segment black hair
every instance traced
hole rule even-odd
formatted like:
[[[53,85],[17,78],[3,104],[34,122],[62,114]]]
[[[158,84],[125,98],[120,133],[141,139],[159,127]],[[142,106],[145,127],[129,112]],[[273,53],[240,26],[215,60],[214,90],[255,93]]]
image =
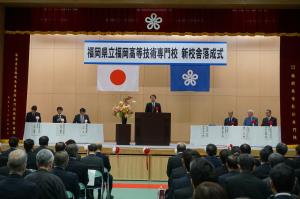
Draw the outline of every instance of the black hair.
[[[265,148],[264,147],[261,151],[260,149],[259,157],[260,155],[260,160],[263,162],[268,162],[268,159],[270,155],[272,152],[269,150]]]
[[[270,176],[273,185],[276,190],[277,193],[286,192],[290,193],[293,189],[295,184],[295,174],[294,169],[293,169],[285,164],[286,163],[281,163],[272,168],[270,172]]]
[[[89,145],[88,146],[88,151],[96,152],[97,150],[97,145],[95,144],[91,144]]]
[[[14,147],[14,148],[18,146],[19,140],[18,138],[13,136],[14,137],[10,137],[9,140],[9,145],[10,147]]]
[[[190,172],[190,164],[193,159],[192,151],[193,151],[192,149],[188,149],[184,151],[182,156],[185,166],[188,172],[189,170]]]
[[[184,143],[181,143],[177,144],[177,153],[182,152],[184,152],[186,149],[186,145]]]
[[[84,108],[80,108],[80,112],[81,112],[85,113],[86,111],[86,109]]]
[[[240,147],[238,146],[233,146],[231,149],[232,154],[238,154],[236,155],[240,154]]]
[[[233,169],[238,169],[238,156],[236,155],[230,155],[226,158],[228,159],[226,160],[228,168]]]
[[[67,145],[63,142],[59,142],[55,144],[55,150],[56,152],[63,151],[65,150],[66,146]]]
[[[155,94],[151,94],[150,97],[150,98],[153,97],[156,99],[157,98]]]
[[[287,145],[284,143],[278,143],[276,147],[276,152],[284,156],[285,156],[286,152],[287,154],[288,149]]]
[[[241,170],[244,171],[252,171],[254,167],[255,163],[255,161],[252,155],[248,154],[241,154],[238,158],[238,163],[240,167]]]
[[[37,111],[37,106],[35,105],[34,104],[31,108],[32,111]]]
[[[24,148],[27,154],[29,152],[33,149],[34,144],[34,140],[30,139],[26,139],[24,142]]]
[[[78,149],[79,150],[76,144],[69,144],[68,146],[67,144],[65,151],[66,149],[66,151],[70,157],[76,157],[78,153]]]
[[[269,155],[268,160],[270,164],[271,167],[273,167],[278,164],[281,163],[283,163],[285,160],[284,156],[279,153],[275,152],[277,153],[273,153]]]
[[[194,186],[195,187],[196,187],[203,182],[206,181],[216,182],[216,175],[214,167],[210,162],[202,158],[196,158],[191,162],[190,169],[190,173]]]
[[[39,139],[39,145],[42,146],[48,146],[49,141],[49,137],[47,136],[41,136]]]
[[[57,106],[57,112],[59,110],[63,111],[63,107],[59,106],[58,108]]]
[[[194,192],[194,199],[226,199],[228,198],[226,193],[223,187],[222,188],[219,184],[211,182],[204,182],[197,186]]]
[[[213,156],[217,154],[217,149],[216,145],[212,144],[208,144],[206,147],[206,152],[208,156]]]
[[[72,144],[76,144],[75,140],[71,139],[68,140],[64,143],[67,145]]]
[[[228,157],[231,153],[231,151],[227,149],[223,149],[219,152],[220,160],[221,160],[223,164],[225,164]]]
[[[240,147],[240,152],[243,154],[251,154],[251,148],[249,144],[242,144]]]

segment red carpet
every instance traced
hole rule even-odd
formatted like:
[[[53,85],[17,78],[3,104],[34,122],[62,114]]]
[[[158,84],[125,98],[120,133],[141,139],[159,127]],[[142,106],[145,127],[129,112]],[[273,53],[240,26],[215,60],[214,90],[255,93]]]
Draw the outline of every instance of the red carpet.
[[[167,189],[168,185],[166,184],[140,184],[124,183],[114,183],[113,186],[113,188],[124,188],[141,189],[158,189],[160,188]]]

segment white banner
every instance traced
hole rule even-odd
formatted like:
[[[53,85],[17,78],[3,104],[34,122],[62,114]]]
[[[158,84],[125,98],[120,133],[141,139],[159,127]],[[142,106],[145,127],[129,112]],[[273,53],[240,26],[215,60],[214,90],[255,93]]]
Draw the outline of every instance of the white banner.
[[[96,40],[86,40],[84,47],[84,63],[87,64],[154,64],[158,65],[181,64],[199,64],[222,65],[227,65],[227,42],[208,42],[174,41],[130,41]]]

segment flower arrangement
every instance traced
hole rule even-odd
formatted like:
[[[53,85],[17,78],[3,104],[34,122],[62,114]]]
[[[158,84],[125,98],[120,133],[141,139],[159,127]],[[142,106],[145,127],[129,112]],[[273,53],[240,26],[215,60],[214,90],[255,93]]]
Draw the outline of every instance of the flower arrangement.
[[[113,108],[113,115],[121,119],[122,120],[122,124],[126,124],[127,122],[127,118],[128,118],[133,114],[132,105],[132,104],[136,102],[134,101],[130,95],[122,100],[116,105]]]

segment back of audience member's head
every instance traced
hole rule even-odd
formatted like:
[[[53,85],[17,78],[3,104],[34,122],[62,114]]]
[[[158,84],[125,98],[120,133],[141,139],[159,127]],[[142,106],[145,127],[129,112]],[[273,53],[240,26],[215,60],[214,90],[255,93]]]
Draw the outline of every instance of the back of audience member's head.
[[[195,150],[192,150],[191,154],[192,154],[193,159],[200,158],[201,156],[199,152]]]
[[[239,169],[238,164],[238,156],[233,154],[234,155],[230,155],[227,157],[226,164],[227,168],[233,170],[237,170]]]
[[[103,145],[99,143],[95,145],[97,146],[97,151],[102,151],[103,146],[101,146]]]
[[[47,136],[41,136],[39,139],[39,145],[42,146],[48,146],[49,141],[49,137]]]
[[[240,150],[241,154],[251,154],[251,148],[249,144],[243,144],[240,146]]]
[[[91,152],[96,152],[97,150],[97,145],[95,144],[89,144],[88,147],[88,151]]]
[[[271,151],[265,148],[262,149],[262,151],[261,149],[259,154],[261,162],[265,163],[268,162],[268,159],[271,154]]]
[[[283,163],[285,160],[284,156],[280,154],[275,152],[275,153],[270,154],[268,158],[268,160],[270,164],[271,167],[273,167],[280,163]]]
[[[209,181],[214,182],[216,181],[216,176],[214,167],[210,162],[203,158],[197,158],[192,161],[190,165],[190,173],[193,183],[194,187],[196,187],[201,183],[205,181]]]
[[[49,150],[47,149],[43,149],[41,150],[37,153],[36,158],[37,167],[40,168],[42,167],[47,169],[51,169],[53,165],[54,157],[53,153]]]
[[[8,167],[10,175],[11,174],[16,174],[23,175],[23,174],[25,171],[27,163],[27,154],[22,150],[18,149],[11,152],[10,153],[8,157],[7,167]]]
[[[295,149],[297,157],[298,156],[300,156],[300,144],[298,144]]]
[[[219,154],[220,159],[225,166],[226,162],[226,161],[228,157],[231,153],[230,150],[226,149],[222,149],[219,153]]]
[[[65,168],[67,167],[69,159],[69,156],[67,152],[65,151],[60,151],[55,153],[54,161],[54,165],[58,167]]]
[[[9,146],[13,148],[14,148],[18,147],[19,139],[16,137],[10,137],[9,140]]]
[[[66,149],[66,151],[70,157],[76,157],[78,153],[78,149],[79,150],[76,144],[69,144],[68,146],[67,144],[65,151]]]
[[[255,161],[253,156],[249,154],[240,154],[238,158],[238,164],[240,168],[240,170],[246,172],[244,171],[252,172],[255,164]]]
[[[226,193],[225,191],[219,184],[211,182],[203,182],[195,189],[193,199],[226,199],[228,198]]]
[[[177,146],[177,153],[181,153],[185,151],[186,150],[186,146],[185,143],[178,143]]]
[[[34,141],[31,139],[26,139],[24,142],[24,148],[26,152],[26,153],[31,152],[34,146]]]
[[[72,144],[76,144],[75,140],[71,139],[68,140],[64,143],[67,145]]]
[[[206,152],[208,156],[215,156],[217,153],[217,149],[216,145],[212,144],[208,144],[206,147]]]
[[[262,149],[265,149],[271,152],[270,153],[270,154],[274,152],[273,149],[273,147],[269,145],[267,145]]]
[[[286,144],[282,143],[278,143],[276,147],[276,152],[284,156],[285,156],[288,150],[288,148]]]
[[[59,142],[55,144],[55,150],[56,152],[63,151],[65,150],[66,146],[67,145],[63,142]]]
[[[231,149],[231,153],[236,155],[240,154],[240,147],[238,146],[233,146]]]
[[[295,174],[294,169],[293,169],[285,164],[286,163],[280,163],[278,164],[272,168],[270,172],[271,183],[273,188],[275,189],[277,193],[281,193],[284,192],[288,193],[292,192],[293,189],[295,184]]]

